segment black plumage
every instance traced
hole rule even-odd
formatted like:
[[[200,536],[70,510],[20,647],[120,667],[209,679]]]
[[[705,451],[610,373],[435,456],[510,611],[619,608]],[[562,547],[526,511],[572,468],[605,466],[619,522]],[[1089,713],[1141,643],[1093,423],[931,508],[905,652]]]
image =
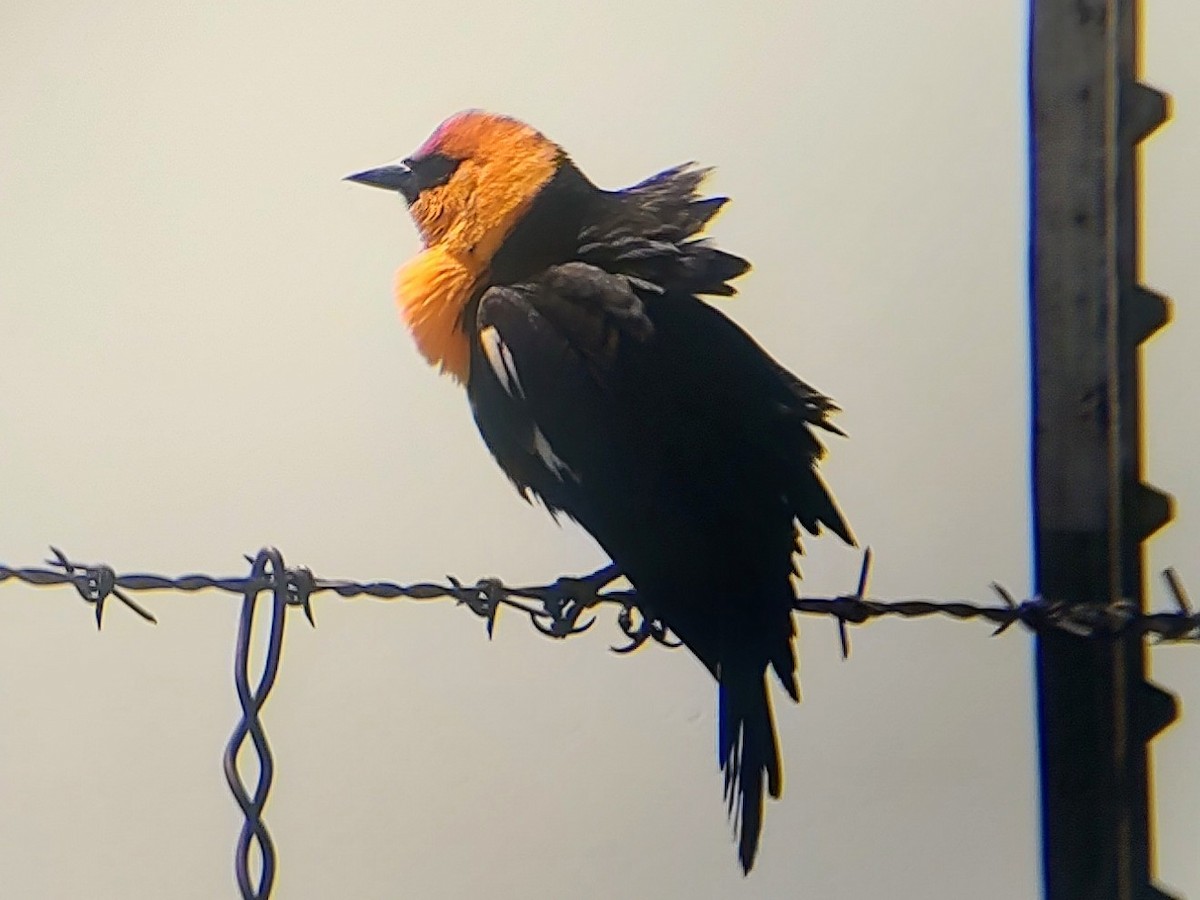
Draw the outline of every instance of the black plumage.
[[[815,469],[823,450],[811,427],[837,431],[828,421],[833,402],[782,368],[737,325],[697,296],[734,294],[729,281],[746,271],[748,263],[695,236],[726,201],[696,195],[704,170],[688,166],[668,170],[623,192],[598,191],[566,161],[498,252],[490,277],[463,319],[473,347],[467,391],[480,432],[502,467],[521,491],[576,519],[594,536],[635,585],[643,613],[668,625],[719,681],[719,758],[740,832],[739,855],[745,870],[752,865],[761,828],[764,786],[775,797],[783,787],[779,749],[763,670],[770,664],[792,699],[798,699],[790,575],[799,526],[816,535],[822,525],[852,543],[851,531]]]

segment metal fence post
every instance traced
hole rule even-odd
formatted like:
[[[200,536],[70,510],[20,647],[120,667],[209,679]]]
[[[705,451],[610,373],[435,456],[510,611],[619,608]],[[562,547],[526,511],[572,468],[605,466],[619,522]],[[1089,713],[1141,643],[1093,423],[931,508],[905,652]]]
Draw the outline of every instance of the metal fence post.
[[[1139,345],[1170,317],[1166,301],[1137,284],[1137,144],[1167,118],[1166,96],[1137,81],[1137,0],[1033,0],[1030,30],[1031,217],[1030,232],[1031,328],[1034,407],[1032,433],[1036,586],[1045,599],[1072,604],[1104,604],[1120,598],[1144,607],[1142,542],[1170,518],[1170,498],[1142,482]],[[1167,897],[1152,884],[1148,741],[1176,716],[1174,697],[1146,681],[1144,643],[1140,634],[1102,642],[1059,633],[1041,633],[1037,645],[1044,882],[1046,900],[1146,900]]]

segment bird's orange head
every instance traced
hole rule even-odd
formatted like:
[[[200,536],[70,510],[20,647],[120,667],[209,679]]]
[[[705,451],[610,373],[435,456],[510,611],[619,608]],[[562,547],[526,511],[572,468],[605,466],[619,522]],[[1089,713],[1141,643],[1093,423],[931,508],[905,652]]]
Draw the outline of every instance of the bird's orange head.
[[[506,238],[565,159],[564,151],[536,130],[512,118],[471,109],[445,120],[410,157],[348,176],[347,180],[396,191],[403,195],[426,249],[397,273],[397,301],[426,359],[465,382],[469,365],[469,349],[460,325],[462,312],[488,270],[490,262]]]
[[[399,161],[349,176],[349,180],[398,191],[405,199],[426,247],[444,244],[448,250],[482,258],[484,264],[523,213],[537,192],[548,182],[565,156],[561,149],[535,129],[514,119],[476,109],[460,113],[443,122],[413,154]]]

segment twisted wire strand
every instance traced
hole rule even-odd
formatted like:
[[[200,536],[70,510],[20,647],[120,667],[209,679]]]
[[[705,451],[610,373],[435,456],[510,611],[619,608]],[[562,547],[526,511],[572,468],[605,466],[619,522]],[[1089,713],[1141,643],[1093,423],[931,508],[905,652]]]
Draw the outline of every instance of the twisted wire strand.
[[[280,662],[289,596],[283,574],[285,570],[280,552],[273,548],[263,548],[252,561],[252,569],[243,593],[234,666],[234,681],[242,714],[225,749],[223,763],[226,780],[244,816],[234,855],[235,875],[242,900],[265,900],[270,896],[275,878],[276,852],[263,818],[264,809],[274,775],[274,761],[259,714],[276,679]],[[270,620],[265,659],[257,682],[251,687],[250,658],[253,646],[255,614],[263,585],[269,585],[272,591],[269,612]],[[249,792],[238,768],[238,756],[248,736],[257,759],[257,777],[253,793]],[[257,880],[251,874],[253,848],[256,844],[260,862]]]

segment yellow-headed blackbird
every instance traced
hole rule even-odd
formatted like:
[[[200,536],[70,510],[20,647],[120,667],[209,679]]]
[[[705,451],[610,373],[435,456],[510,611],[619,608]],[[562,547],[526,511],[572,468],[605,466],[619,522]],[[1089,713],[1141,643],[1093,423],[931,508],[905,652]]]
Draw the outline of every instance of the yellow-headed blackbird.
[[[407,159],[349,176],[351,180],[402,194],[425,246],[396,276],[398,305],[425,359],[464,384],[481,435],[502,468],[525,497],[538,496],[552,513],[565,512],[589,531],[635,586],[639,610],[669,627],[718,680],[718,755],[738,833],[742,869],[752,867],[762,826],[764,785],[774,798],[783,789],[780,755],[765,674],[770,665],[791,697],[798,700],[791,577],[801,529],[816,535],[823,525],[852,544],[851,531],[815,468],[823,452],[812,426],[839,433],[828,417],[836,408],[832,401],[788,372],[733,322],[697,296],[734,294],[729,282],[749,269],[748,262],[696,237],[727,200],[697,195],[707,171],[688,164],[667,170],[622,191],[598,189],[557,145],[521,121],[472,110],[448,119]]]

